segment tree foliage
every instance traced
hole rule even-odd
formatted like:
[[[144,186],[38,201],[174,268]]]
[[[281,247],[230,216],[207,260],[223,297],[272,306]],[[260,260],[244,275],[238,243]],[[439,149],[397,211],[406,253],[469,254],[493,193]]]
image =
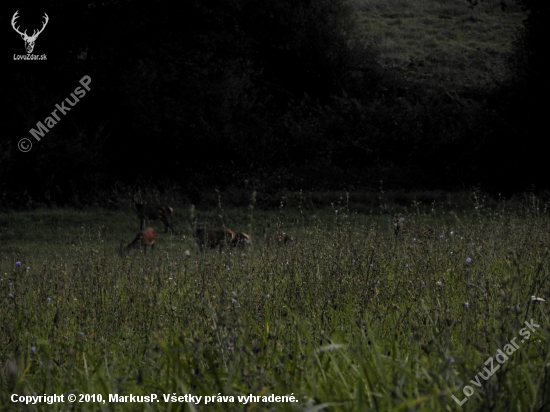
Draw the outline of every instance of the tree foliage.
[[[109,188],[116,181],[131,183],[141,179],[152,182],[171,180],[190,192],[214,187],[245,186],[267,190],[311,188],[369,188],[383,180],[396,187],[422,188],[436,185],[442,187],[479,183],[481,174],[489,176],[494,163],[479,164],[500,131],[522,132],[520,121],[513,123],[515,106],[504,106],[488,92],[472,91],[454,92],[405,81],[398,73],[380,66],[376,45],[367,44],[356,35],[354,11],[346,0],[268,0],[260,3],[250,0],[168,2],[164,1],[92,0],[84,1],[43,2],[20,9],[21,23],[29,27],[39,23],[45,9],[51,21],[37,42],[35,53],[47,53],[47,62],[12,61],[2,88],[8,122],[0,139],[0,180],[4,201],[57,203],[86,203],[96,192]],[[547,80],[541,68],[543,21],[548,6],[542,1],[524,0],[525,5],[532,11],[516,47],[516,79],[529,79],[533,91]],[[92,78],[91,91],[39,142],[26,154],[15,149],[20,138],[30,138],[29,130],[44,119],[76,88],[84,74]],[[21,39],[11,30],[9,48],[15,54],[24,53]],[[3,5],[4,16],[12,16],[11,6]],[[513,86],[499,93],[514,94]],[[519,177],[517,185],[525,183],[525,176]]]

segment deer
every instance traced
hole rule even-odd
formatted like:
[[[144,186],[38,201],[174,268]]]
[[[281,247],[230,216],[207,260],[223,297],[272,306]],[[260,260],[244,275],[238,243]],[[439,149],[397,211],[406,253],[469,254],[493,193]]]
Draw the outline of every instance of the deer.
[[[288,234],[284,232],[283,232],[279,235],[268,235],[265,228],[263,228],[263,235],[265,243],[269,246],[272,245],[280,246],[281,244],[286,245],[287,245],[294,241],[294,238]]]
[[[199,216],[194,218],[190,218],[190,222],[193,230],[193,236],[197,242],[197,243],[202,254],[206,245],[210,250],[218,246],[221,253],[222,247],[234,244],[237,244],[237,235],[231,230],[227,228],[223,229],[197,229],[197,223]]]
[[[28,54],[32,53],[34,48],[36,39],[46,26],[49,20],[48,15],[44,12],[45,20],[41,29],[37,31],[38,30],[33,30],[33,34],[29,37],[26,33],[26,29],[23,33],[19,30],[19,26],[15,27],[18,16],[18,11],[16,11],[13,16],[11,21],[12,27],[21,37],[24,41],[26,50]]]
[[[394,232],[397,237],[401,237],[406,229],[408,232],[412,227],[413,226],[409,224],[405,224],[405,219],[406,218],[402,217],[395,216],[394,227]]]
[[[127,253],[133,249],[138,249],[143,246],[144,255],[146,252],[149,245],[153,251],[156,238],[156,234],[154,228],[149,228],[138,233],[132,242],[125,247],[121,247],[121,255]]]
[[[408,222],[403,216],[395,215],[392,213],[384,206],[381,211],[383,213],[389,215],[393,218],[393,232],[397,238],[403,239],[404,235],[417,231],[417,227],[413,224]]]
[[[231,246],[236,247],[238,247],[242,249],[245,249],[250,240],[250,236],[247,234],[243,232],[235,232],[235,237],[231,242]]]
[[[173,207],[155,204],[142,204],[138,203],[134,200],[132,207],[134,211],[140,220],[140,230],[143,230],[146,220],[161,220],[165,227],[165,233],[168,232],[168,228],[174,231],[173,227],[171,224],[171,215],[173,211]]]

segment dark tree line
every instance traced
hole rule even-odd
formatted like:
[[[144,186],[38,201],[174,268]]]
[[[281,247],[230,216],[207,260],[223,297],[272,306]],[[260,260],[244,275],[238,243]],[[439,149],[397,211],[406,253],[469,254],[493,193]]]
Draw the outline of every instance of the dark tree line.
[[[481,184],[496,190],[523,190],[530,184],[545,186],[541,121],[547,114],[548,83],[542,56],[549,6],[542,0],[521,0],[530,12],[510,60],[511,74],[509,81],[491,90],[464,89],[452,95],[438,87],[407,83],[397,72],[379,66],[376,45],[365,46],[354,34],[353,10],[345,0],[245,0],[168,2],[119,0],[38,2],[19,7],[21,27],[39,28],[44,11],[50,16],[49,24],[36,41],[34,54],[47,54],[47,61],[35,62],[12,60],[12,54],[25,54],[22,40],[10,26],[14,6],[3,4],[6,73],[2,86],[5,121],[0,140],[0,187],[4,205],[25,205],[31,201],[55,204],[86,203],[115,184],[133,184],[137,179],[152,184],[176,184],[192,197],[207,189],[232,187],[273,191],[281,189],[370,189],[383,179],[387,187],[414,189],[459,187]],[[91,89],[38,143],[28,133],[73,92],[85,74],[92,78]],[[30,138],[34,148],[23,154],[16,147],[21,138]]]

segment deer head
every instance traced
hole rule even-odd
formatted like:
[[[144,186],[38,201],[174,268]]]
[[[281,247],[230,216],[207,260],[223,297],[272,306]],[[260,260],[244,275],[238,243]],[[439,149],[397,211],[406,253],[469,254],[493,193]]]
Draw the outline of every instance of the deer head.
[[[34,29],[32,36],[28,36],[26,32],[21,32],[18,27],[15,26],[16,20],[19,16],[18,15],[18,10],[13,15],[11,23],[14,30],[19,34],[20,34],[25,43],[25,47],[28,54],[31,54],[34,48],[35,42],[40,33],[44,30],[49,20],[48,14],[44,13],[46,19],[41,29],[37,31]]]

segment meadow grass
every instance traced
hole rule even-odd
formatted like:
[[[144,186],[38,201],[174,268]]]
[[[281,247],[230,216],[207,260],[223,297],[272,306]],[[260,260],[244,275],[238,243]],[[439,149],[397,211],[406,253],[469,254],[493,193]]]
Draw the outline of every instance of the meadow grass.
[[[506,10],[501,10],[500,0],[485,0],[472,9],[466,0],[420,0],[412,1],[392,0],[353,0],[357,16],[357,27],[365,43],[375,45],[380,51],[382,65],[397,68],[408,79],[413,81],[441,85],[451,88],[492,85],[504,80],[507,74],[506,59],[512,50],[512,44],[518,29],[526,15],[515,2],[507,2]]]
[[[1,239],[0,250],[0,402],[3,410],[166,411],[223,410],[339,411],[394,410],[428,411],[457,410],[543,410],[549,406],[549,313],[547,302],[534,303],[530,296],[547,297],[550,292],[548,263],[549,222],[546,207],[530,196],[516,205],[473,198],[471,207],[456,209],[450,204],[444,206],[415,204],[408,208],[383,207],[392,213],[358,213],[345,201],[314,210],[284,206],[273,212],[250,209],[223,210],[224,223],[234,230],[250,232],[253,242],[247,250],[208,251],[201,256],[190,232],[187,207],[176,207],[173,221],[177,234],[164,234],[158,221],[158,243],[153,253],[134,252],[122,258],[117,253],[120,242],[131,242],[140,225],[130,210],[115,212],[93,209],[81,211],[58,209],[0,214]],[[22,395],[61,394],[101,394],[106,403],[39,404],[26,408],[9,400],[13,393]],[[487,361],[514,338],[520,347],[489,378]],[[262,241],[262,227],[274,233],[287,232],[296,240],[288,247],[266,247]],[[109,403],[109,394],[158,395],[160,403]],[[238,396],[293,395],[298,402],[239,402]],[[214,396],[211,403],[164,402],[163,394]],[[394,214],[405,214],[407,226],[399,238],[394,234]],[[520,333],[531,319],[541,326],[522,343]],[[201,215],[209,226],[219,225],[219,210]],[[465,384],[474,390],[469,398],[463,394]],[[467,401],[460,407],[451,396]]]

